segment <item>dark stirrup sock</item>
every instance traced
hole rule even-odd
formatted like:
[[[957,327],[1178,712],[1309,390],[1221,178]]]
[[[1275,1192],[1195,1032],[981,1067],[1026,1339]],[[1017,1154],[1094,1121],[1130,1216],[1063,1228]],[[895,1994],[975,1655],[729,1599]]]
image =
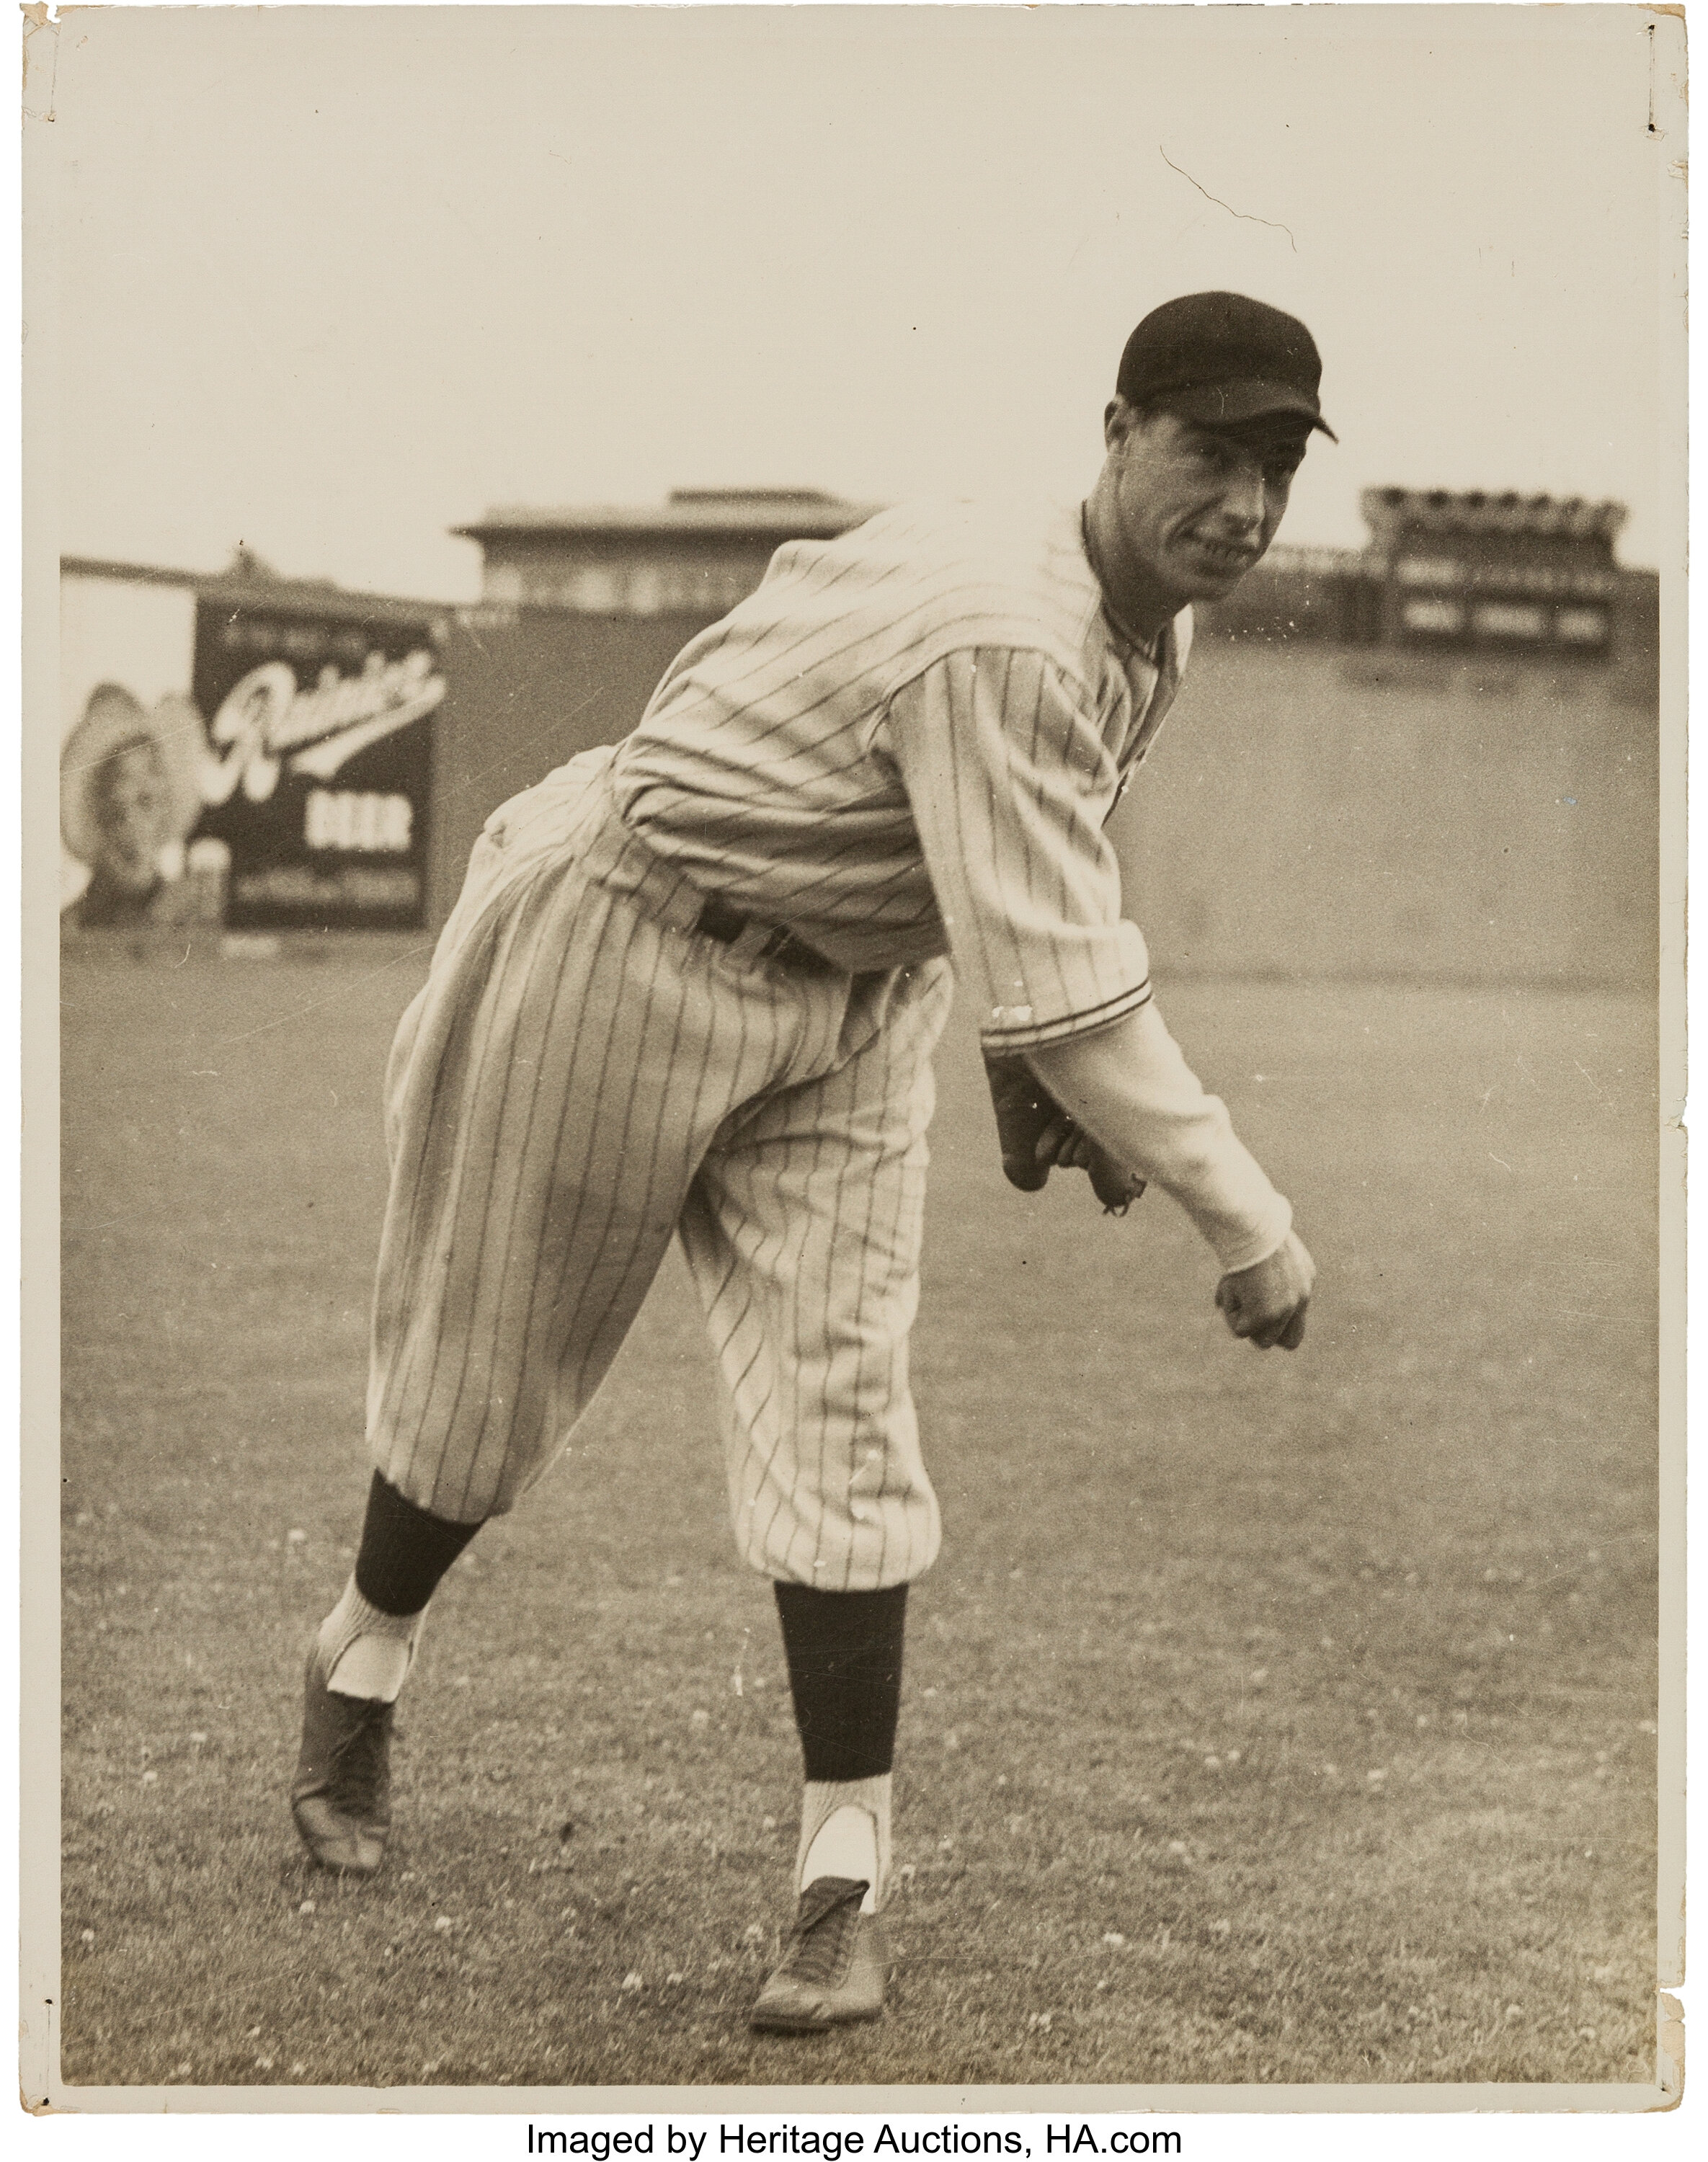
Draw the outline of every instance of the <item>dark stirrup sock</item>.
[[[891,1770],[898,1721],[907,1585],[875,1591],[831,1592],[790,1583],[774,1584],[807,1782],[847,1782],[878,1777]]]
[[[384,1612],[398,1616],[415,1616],[425,1608],[442,1577],[480,1527],[478,1523],[457,1523],[433,1516],[413,1504],[376,1471],[371,1482],[361,1541],[354,1568],[354,1584],[363,1598]]]

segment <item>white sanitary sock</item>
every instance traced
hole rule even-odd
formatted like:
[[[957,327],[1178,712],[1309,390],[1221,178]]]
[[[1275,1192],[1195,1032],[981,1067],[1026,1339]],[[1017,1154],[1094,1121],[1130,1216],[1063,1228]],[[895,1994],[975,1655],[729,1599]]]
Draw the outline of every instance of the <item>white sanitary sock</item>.
[[[411,1664],[425,1613],[398,1617],[373,1606],[357,1589],[353,1574],[339,1601],[321,1626],[317,1642],[329,1689],[340,1694],[386,1702],[395,1701]]]
[[[854,1782],[807,1782],[803,1794],[801,1835],[797,1851],[797,1889],[804,1889],[817,1878],[828,1876],[867,1880],[869,1888],[861,1903],[861,1912],[874,1913],[883,1901],[891,1871],[891,1775],[887,1773]]]

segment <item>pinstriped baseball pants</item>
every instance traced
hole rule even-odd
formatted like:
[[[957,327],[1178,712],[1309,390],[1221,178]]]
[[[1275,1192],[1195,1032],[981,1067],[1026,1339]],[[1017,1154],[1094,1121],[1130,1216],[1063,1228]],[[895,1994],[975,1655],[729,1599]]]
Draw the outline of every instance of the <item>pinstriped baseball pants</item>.
[[[907,1344],[917,1303],[933,1051],[952,992],[947,962],[864,976],[765,960],[752,933],[726,947],[692,929],[703,897],[621,826],[603,784],[608,751],[575,760],[490,819],[424,988],[400,1023],[385,1084],[391,1178],[374,1303],[368,1413],[368,1444],[380,1472],[419,1507],[464,1522],[506,1511],[561,1452],[634,1319],[672,1236],[678,1234],[702,1302],[723,1386],[723,1434],[731,1516],[743,1555],[766,1575],[833,1590],[875,1590],[913,1579],[935,1558],[940,1528],[908,1384]]]

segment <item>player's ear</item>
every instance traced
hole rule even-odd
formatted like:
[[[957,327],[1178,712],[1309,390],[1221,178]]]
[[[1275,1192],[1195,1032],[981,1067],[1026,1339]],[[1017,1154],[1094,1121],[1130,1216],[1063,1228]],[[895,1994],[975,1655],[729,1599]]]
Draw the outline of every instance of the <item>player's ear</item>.
[[[1126,440],[1137,418],[1136,410],[1124,396],[1117,393],[1106,405],[1104,415],[1104,441],[1107,450],[1115,450]]]

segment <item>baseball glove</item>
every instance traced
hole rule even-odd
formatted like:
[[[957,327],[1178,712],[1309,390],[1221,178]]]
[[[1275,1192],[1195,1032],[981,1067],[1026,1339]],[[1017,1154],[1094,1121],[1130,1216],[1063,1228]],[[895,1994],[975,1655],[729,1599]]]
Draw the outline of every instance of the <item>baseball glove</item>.
[[[1052,1167],[1079,1167],[1088,1172],[1094,1193],[1107,1214],[1122,1214],[1143,1192],[1146,1182],[1125,1170],[1086,1133],[1039,1082],[1022,1058],[985,1056],[985,1063],[998,1131],[1003,1170],[1010,1183],[1024,1191],[1042,1188]]]

